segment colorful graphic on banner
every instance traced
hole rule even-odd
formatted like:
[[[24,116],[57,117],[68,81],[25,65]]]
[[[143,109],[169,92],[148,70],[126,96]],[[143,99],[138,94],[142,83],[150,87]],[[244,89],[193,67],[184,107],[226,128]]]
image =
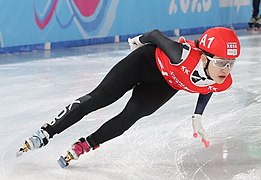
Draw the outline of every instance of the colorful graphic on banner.
[[[115,12],[116,7],[118,3],[118,0],[111,1],[95,0],[70,0],[62,1],[58,2],[58,0],[50,0],[46,2],[46,4],[39,7],[39,4],[37,7],[37,0],[34,0],[34,15],[35,21],[38,27],[43,30],[48,25],[50,21],[53,17],[55,15],[57,22],[62,29],[69,27],[73,21],[83,36],[87,36],[87,33],[91,33],[96,32],[102,30],[103,24],[104,22],[107,25],[111,26],[113,22],[113,12]],[[64,23],[62,19],[59,15],[58,6],[62,6],[62,3],[66,3],[68,7],[67,13],[69,13],[70,18]],[[106,17],[111,17],[111,20],[105,22]],[[110,12],[112,16],[107,15]]]
[[[48,2],[45,7],[44,10],[44,12],[40,13],[38,11],[36,7],[36,0],[34,2],[34,16],[36,23],[40,29],[44,29],[47,25],[52,17],[56,7],[58,0],[53,0]]]

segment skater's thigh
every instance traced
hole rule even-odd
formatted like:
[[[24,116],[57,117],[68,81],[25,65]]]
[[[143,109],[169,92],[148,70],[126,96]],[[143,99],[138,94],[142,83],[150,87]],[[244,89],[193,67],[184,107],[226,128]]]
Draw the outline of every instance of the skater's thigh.
[[[151,48],[150,49],[150,50],[145,53],[145,48],[139,48],[131,53],[126,57],[122,60],[117,63],[109,72],[102,81],[90,94],[93,98],[97,98],[101,101],[105,103],[105,105],[109,104],[115,101],[121,97],[128,91],[130,90],[142,81],[145,73],[147,72],[146,69],[149,68],[146,61],[150,60],[152,59],[148,59],[148,57],[146,53],[154,54],[155,49]]]
[[[134,88],[132,96],[127,105],[126,108],[127,110],[128,108],[132,109],[133,113],[138,113],[140,117],[146,116],[151,114],[154,112],[158,109],[172,97],[179,91],[177,91],[170,87],[167,83],[163,82],[162,82],[158,84],[144,84],[142,83],[137,86]]]

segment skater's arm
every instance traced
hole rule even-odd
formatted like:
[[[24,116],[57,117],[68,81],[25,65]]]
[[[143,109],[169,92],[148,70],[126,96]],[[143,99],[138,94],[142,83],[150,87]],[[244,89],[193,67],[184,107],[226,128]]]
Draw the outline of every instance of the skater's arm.
[[[210,93],[206,94],[199,94],[198,99],[195,110],[194,114],[198,114],[202,115],[206,106],[209,101],[209,100],[211,97],[213,93]]]
[[[209,139],[207,133],[205,131],[201,122],[202,115],[205,108],[209,100],[213,93],[209,93],[205,95],[201,94],[199,94],[199,95],[195,111],[193,116],[192,117],[192,125],[194,132],[193,137],[196,138],[201,135],[202,141],[205,147],[208,147],[209,145]]]
[[[184,49],[182,48],[187,49],[187,46],[172,40],[167,37],[158,30],[156,28],[155,30],[148,32],[147,32],[141,36],[140,36],[139,40],[144,44],[149,43],[154,44],[162,50],[170,59],[173,64],[177,64],[180,63],[183,50]]]

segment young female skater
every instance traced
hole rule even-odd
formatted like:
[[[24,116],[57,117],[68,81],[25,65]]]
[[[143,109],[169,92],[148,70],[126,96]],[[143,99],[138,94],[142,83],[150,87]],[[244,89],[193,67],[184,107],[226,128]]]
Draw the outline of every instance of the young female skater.
[[[99,129],[88,136],[80,138],[68,151],[72,155],[72,159],[76,159],[84,153],[96,148],[101,144],[121,135],[133,125],[136,121],[145,116],[151,115],[171,98],[180,90],[184,90],[190,93],[198,93],[199,95],[194,114],[192,117],[192,124],[194,131],[193,137],[200,135],[205,146],[209,147],[209,140],[201,122],[201,116],[213,92],[220,92],[226,90],[232,85],[232,79],[230,73],[236,59],[240,53],[240,44],[238,39],[234,32],[227,28],[218,27],[209,29],[202,34],[199,40],[195,41],[188,41],[182,36],[178,42],[172,40],[163,35],[159,30],[154,30],[128,40],[131,48],[133,51],[127,56],[117,63],[109,72],[98,86],[91,92],[77,99],[67,106],[61,112],[51,123],[42,125],[41,129],[25,140],[25,146],[19,150],[20,153],[45,146],[49,141],[52,138],[77,122],[90,113],[111,104],[124,95],[127,91],[132,90],[132,95],[124,109],[117,115],[103,124]]]

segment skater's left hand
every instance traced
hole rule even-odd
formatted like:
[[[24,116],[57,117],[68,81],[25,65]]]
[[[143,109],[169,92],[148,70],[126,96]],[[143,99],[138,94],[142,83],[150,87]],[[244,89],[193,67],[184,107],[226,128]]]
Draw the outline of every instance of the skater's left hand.
[[[131,50],[134,50],[144,45],[145,44],[141,43],[142,42],[138,39],[143,35],[140,35],[132,38],[128,38],[128,42]]]
[[[192,125],[194,132],[193,137],[196,138],[198,137],[199,134],[202,138],[202,141],[205,147],[208,147],[209,145],[209,139],[202,125],[201,120],[202,116],[198,114],[194,114],[192,117]]]

